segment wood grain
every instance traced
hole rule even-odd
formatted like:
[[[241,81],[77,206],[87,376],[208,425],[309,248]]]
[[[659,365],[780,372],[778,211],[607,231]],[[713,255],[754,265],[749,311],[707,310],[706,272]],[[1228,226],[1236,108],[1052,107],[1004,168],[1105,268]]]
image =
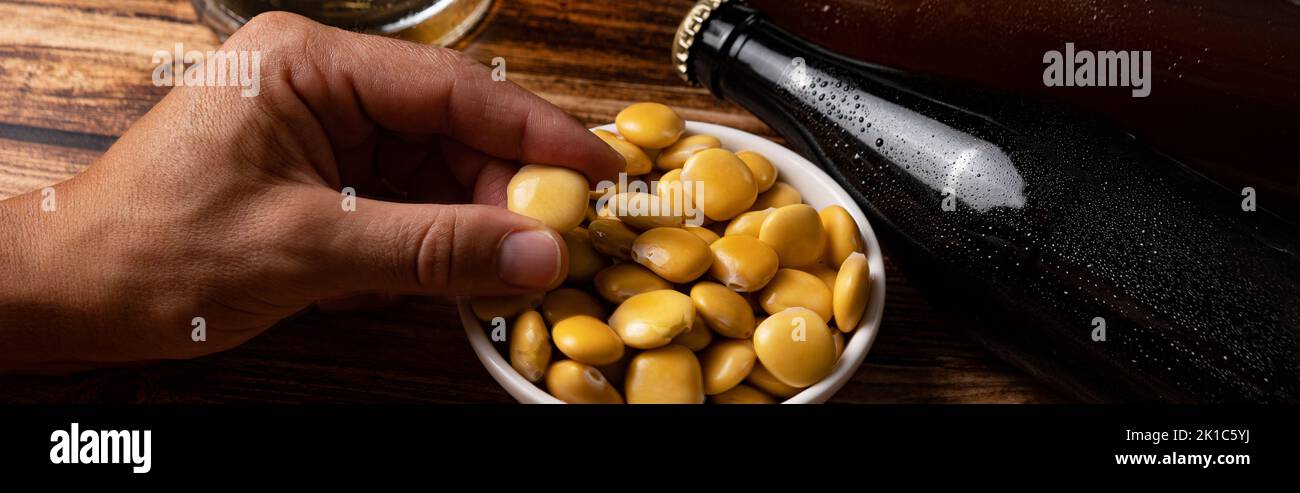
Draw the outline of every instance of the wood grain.
[[[238,349],[199,359],[93,372],[67,377],[0,377],[0,402],[135,402],[160,403],[301,402],[513,402],[494,382],[470,350],[451,300],[419,299],[393,309],[345,314],[309,311],[286,321]],[[173,0],[0,0],[0,199],[64,180],[89,164],[168,91],[151,85],[152,53],[182,42],[188,50],[217,47],[217,37],[196,23],[188,2]],[[667,61],[668,48],[678,17],[692,3],[688,0],[653,2],[585,2],[562,0],[506,0],[497,3],[484,26],[457,47],[481,61],[505,57],[509,78],[592,125],[610,122],[618,110],[633,101],[652,100],[670,103],[689,119],[718,123],[775,138],[769,129],[746,111],[679,82]],[[898,402],[1057,402],[1062,397],[991,355],[963,333],[963,324],[917,293],[904,274],[887,262],[888,297],[881,333],[863,366],[833,401],[845,403]]]

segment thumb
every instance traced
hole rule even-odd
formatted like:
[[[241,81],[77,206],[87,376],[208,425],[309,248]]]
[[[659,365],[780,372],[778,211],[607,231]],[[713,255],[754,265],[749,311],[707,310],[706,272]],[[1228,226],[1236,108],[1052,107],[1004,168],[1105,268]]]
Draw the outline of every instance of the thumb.
[[[324,192],[335,206],[316,211],[332,211],[316,219],[319,223],[307,227],[320,242],[319,258],[312,270],[337,282],[325,282],[339,295],[375,290],[451,296],[507,295],[548,290],[561,283],[567,271],[567,249],[561,237],[538,221],[495,206],[468,204],[404,204],[357,198],[354,210],[346,211],[338,205],[338,194]]]

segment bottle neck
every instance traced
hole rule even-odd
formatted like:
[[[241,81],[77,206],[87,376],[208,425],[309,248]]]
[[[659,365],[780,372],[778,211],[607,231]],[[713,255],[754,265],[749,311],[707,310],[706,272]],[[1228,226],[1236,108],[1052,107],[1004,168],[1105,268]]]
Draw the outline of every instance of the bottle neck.
[[[775,26],[762,14],[741,5],[725,4],[707,20],[692,49],[692,68],[697,79],[719,98],[726,99],[748,109],[784,137],[792,148],[820,165],[843,184],[854,181],[837,168],[854,167],[868,160],[916,184],[922,197],[934,193],[955,194],[962,203],[980,212],[1000,208],[1019,209],[1025,205],[1024,178],[1010,155],[1017,142],[992,130],[989,122],[915,92],[921,85],[904,83],[900,74],[887,68],[850,61],[804,41]]]
[[[791,100],[780,96],[786,92],[781,83],[791,77],[791,69],[810,55],[808,46],[771,23],[765,14],[731,1],[717,8],[703,25],[690,50],[689,69],[692,77],[716,97],[733,102],[745,108],[769,125],[786,139],[789,146],[806,157],[817,151],[814,143],[800,135],[800,126],[796,124],[793,111],[785,103]]]
[[[736,2],[731,2],[718,7],[710,16],[696,36],[690,52],[689,69],[692,77],[716,97],[736,101],[736,97],[745,97],[747,92],[755,89],[780,91],[781,85],[802,82],[789,79],[793,75],[800,75],[798,70],[805,61],[819,67],[834,66],[849,67],[860,76],[867,76],[887,84],[903,74],[893,69],[860,61],[847,59],[798,37],[777,26],[763,13]]]
[[[691,70],[697,81],[717,97],[725,99],[722,82],[724,74],[737,69],[748,72],[756,70],[757,79],[774,80],[779,74],[774,65],[790,61],[795,56],[789,53],[774,53],[770,63],[764,61],[767,57],[761,58],[755,67],[750,67],[753,57],[739,58],[740,51],[756,47],[751,45],[752,31],[763,28],[767,23],[765,16],[759,12],[735,3],[727,3],[715,10],[697,35],[691,50]],[[762,43],[758,43],[758,49],[763,50]]]

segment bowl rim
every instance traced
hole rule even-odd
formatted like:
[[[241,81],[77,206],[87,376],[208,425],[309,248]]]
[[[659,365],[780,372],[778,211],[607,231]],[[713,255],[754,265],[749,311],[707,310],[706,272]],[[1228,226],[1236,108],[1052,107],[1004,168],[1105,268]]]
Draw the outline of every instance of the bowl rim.
[[[727,149],[753,150],[768,158],[777,169],[779,177],[803,176],[813,184],[830,192],[822,201],[844,207],[859,225],[869,266],[871,295],[862,320],[845,343],[843,352],[830,374],[781,403],[785,404],[824,403],[849,381],[864,361],[878,334],[883,315],[886,288],[883,256],[879,242],[870,223],[859,206],[845,190],[819,167],[793,151],[764,137],[731,127],[696,121],[687,121],[684,135],[709,134],[719,138]],[[459,314],[468,339],[476,355],[496,382],[519,402],[557,404],[563,403],[515,371],[493,345],[482,325],[471,310],[468,296],[457,299]],[[617,133],[614,123],[591,128]],[[739,145],[727,145],[728,142],[744,142]],[[805,190],[791,183],[802,194]]]

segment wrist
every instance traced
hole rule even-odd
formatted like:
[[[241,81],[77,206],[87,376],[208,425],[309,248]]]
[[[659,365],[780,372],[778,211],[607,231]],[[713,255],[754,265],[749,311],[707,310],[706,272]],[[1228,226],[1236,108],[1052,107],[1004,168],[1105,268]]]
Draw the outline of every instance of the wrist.
[[[33,279],[38,263],[36,253],[39,249],[36,245],[39,236],[40,206],[43,188],[34,191],[0,201],[0,231],[4,231],[0,238],[0,280],[0,305],[5,308],[0,310],[0,321],[7,317],[14,307],[9,305],[11,301],[21,297],[20,294],[31,289]]]
[[[72,302],[77,297],[69,293],[69,277],[75,277],[75,267],[67,263],[69,257],[59,245],[65,236],[62,232],[74,221],[71,212],[64,211],[60,199],[66,187],[60,185],[41,189],[0,201],[0,279],[0,372],[40,372],[61,371],[62,366],[79,360],[77,354],[85,347],[80,344],[78,335],[88,327],[84,304]]]

